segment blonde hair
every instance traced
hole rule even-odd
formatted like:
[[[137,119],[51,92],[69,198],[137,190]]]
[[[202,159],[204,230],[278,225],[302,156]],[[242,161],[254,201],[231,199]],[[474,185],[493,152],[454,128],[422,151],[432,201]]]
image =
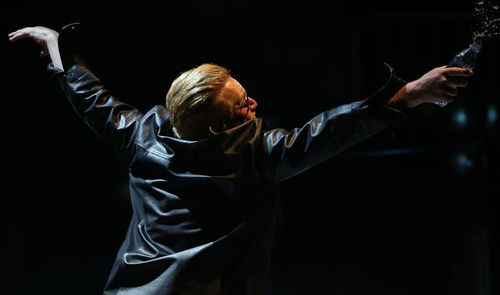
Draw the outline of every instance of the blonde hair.
[[[229,70],[223,67],[213,64],[203,64],[197,67],[181,73],[173,82],[166,96],[166,106],[170,115],[170,121],[178,137],[193,140],[208,137],[211,133],[209,127],[219,119],[228,116],[230,111],[230,107],[224,107],[224,102],[219,102],[221,107],[212,107],[216,101],[220,101],[219,96],[220,90],[231,76]]]

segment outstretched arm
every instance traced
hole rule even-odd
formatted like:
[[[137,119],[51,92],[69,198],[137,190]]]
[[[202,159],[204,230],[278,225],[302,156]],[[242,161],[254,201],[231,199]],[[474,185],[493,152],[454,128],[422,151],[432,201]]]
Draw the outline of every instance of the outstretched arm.
[[[54,66],[62,70],[64,70],[61,59],[58,43],[58,39],[59,33],[51,29],[41,26],[36,26],[34,27],[26,27],[18,30],[9,34],[9,40],[12,42],[16,41],[20,39],[29,38],[35,42],[42,47],[41,56],[45,56],[49,55]]]
[[[264,145],[266,153],[266,173],[276,180],[281,181],[302,172],[336,154],[362,141],[406,117],[400,110],[415,107],[423,103],[433,103],[439,101],[451,102],[458,92],[458,87],[465,87],[467,83],[466,78],[473,74],[468,69],[439,67],[429,71],[417,80],[407,83],[401,80],[391,71],[391,77],[386,85],[371,97],[361,102],[356,102],[338,107],[322,113],[315,117],[301,128],[296,128],[291,131],[280,129],[274,129],[264,134]]]

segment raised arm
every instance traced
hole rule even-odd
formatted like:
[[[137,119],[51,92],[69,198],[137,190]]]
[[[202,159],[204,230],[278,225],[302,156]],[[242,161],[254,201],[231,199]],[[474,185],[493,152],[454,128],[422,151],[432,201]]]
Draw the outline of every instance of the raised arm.
[[[394,127],[396,123],[406,116],[404,110],[415,107],[423,103],[433,103],[439,101],[451,102],[458,92],[458,88],[467,86],[466,78],[473,74],[469,69],[438,67],[429,71],[417,80],[407,83],[401,80],[390,67],[390,77],[384,86],[367,99],[338,107],[322,113],[315,117],[301,128],[296,128],[290,131],[282,129],[277,129],[264,133],[264,148],[268,157],[265,162],[268,175],[277,180],[283,180],[293,176],[364,140],[389,126]]]
[[[99,136],[112,148],[123,156],[129,159],[134,149],[134,141],[143,116],[137,109],[116,99],[104,86],[102,82],[82,63],[75,62],[71,63],[63,63],[69,60],[68,56],[75,57],[74,53],[60,42],[67,36],[68,32],[76,30],[76,28],[67,26],[61,30],[61,34],[49,28],[38,26],[24,28],[9,34],[10,41],[14,41],[25,38],[30,38],[42,47],[42,56],[50,55],[52,62],[48,67],[48,72],[50,76],[50,82],[66,96],[75,111],[94,132]]]
[[[33,27],[26,27],[18,30],[9,34],[9,40],[12,42],[16,41],[20,39],[30,38],[35,42],[42,47],[41,51],[40,56],[45,56],[49,55],[54,66],[62,70],[64,70],[59,50],[58,41],[59,34],[58,32],[48,28],[40,26]]]
[[[386,104],[391,97],[406,85],[405,81],[401,80],[395,73],[392,68],[388,66],[389,76],[385,85],[372,95],[366,99],[337,107],[319,114],[300,128],[296,128],[290,131],[282,129],[275,129],[265,133],[263,143],[267,159],[262,162],[266,164],[265,170],[267,175],[275,180],[280,181],[287,179],[308,169],[366,139],[376,134],[389,126],[393,127],[406,117],[405,113]]]

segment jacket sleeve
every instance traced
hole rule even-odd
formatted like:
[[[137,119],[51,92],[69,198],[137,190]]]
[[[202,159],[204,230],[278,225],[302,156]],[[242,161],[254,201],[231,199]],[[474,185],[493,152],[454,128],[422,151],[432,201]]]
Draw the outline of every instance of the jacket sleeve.
[[[143,115],[135,108],[118,100],[107,91],[100,80],[85,67],[76,64],[67,69],[66,72],[56,68],[50,63],[48,67],[49,80],[53,87],[61,91],[67,98],[75,111],[92,130],[100,137],[112,148],[126,158],[129,158],[133,152],[134,142],[134,138]]]
[[[391,75],[384,86],[367,99],[340,106],[321,113],[308,122],[302,128],[296,128],[290,131],[282,129],[276,129],[265,132],[263,136],[263,141],[266,163],[265,169],[267,176],[277,181],[283,181],[304,171],[364,140],[374,135],[388,127],[395,128],[401,121],[407,117],[404,112],[387,106],[385,103],[406,83],[397,76],[391,67],[387,65]]]

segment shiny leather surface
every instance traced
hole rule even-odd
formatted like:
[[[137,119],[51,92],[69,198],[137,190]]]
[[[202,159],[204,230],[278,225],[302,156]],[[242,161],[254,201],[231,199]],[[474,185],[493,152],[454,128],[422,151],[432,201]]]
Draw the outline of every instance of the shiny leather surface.
[[[200,141],[187,141],[175,137],[168,119],[168,112],[164,106],[158,106],[144,114],[113,96],[77,56],[78,49],[73,46],[78,25],[70,25],[60,32],[60,45],[66,72],[59,70],[49,64],[48,71],[52,84],[64,94],[83,121],[111,147],[128,160],[130,181],[129,187],[133,214],[126,237],[118,253],[104,292],[110,294],[267,294],[269,258],[278,206],[278,183],[306,170],[403,119],[406,115],[383,105],[404,83],[389,69],[388,83],[368,99],[337,107],[319,114],[301,127],[289,131],[283,129],[265,130],[261,119],[255,119],[237,127]]]

